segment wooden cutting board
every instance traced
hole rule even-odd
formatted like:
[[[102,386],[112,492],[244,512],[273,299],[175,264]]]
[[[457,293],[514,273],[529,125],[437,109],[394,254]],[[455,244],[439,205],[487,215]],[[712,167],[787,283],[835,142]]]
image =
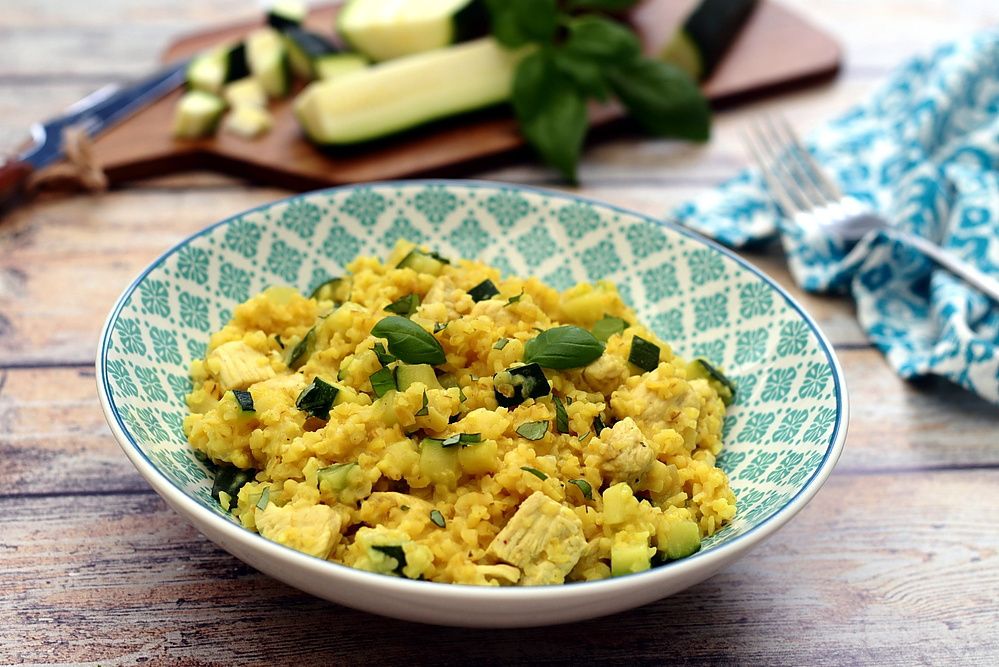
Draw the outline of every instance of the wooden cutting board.
[[[173,108],[182,91],[178,89],[95,139],[95,156],[114,184],[189,169],[211,169],[280,187],[299,190],[333,185],[431,174],[468,176],[502,156],[516,156],[524,144],[511,117],[504,109],[449,120],[370,145],[335,151],[318,149],[305,140],[291,112],[291,98],[273,103],[274,129],[262,137],[250,141],[221,131],[215,137],[194,141],[174,140],[170,133]],[[703,86],[713,103],[728,102],[795,84],[818,80],[836,72],[840,61],[840,48],[831,37],[775,2],[763,1],[715,73]],[[694,0],[647,0],[632,15],[647,51],[656,52],[674,32]],[[239,38],[260,25],[262,21],[239,24],[187,36],[171,44],[162,57],[165,63]],[[305,21],[309,27],[330,34],[337,7],[316,7]],[[620,117],[618,109],[593,109],[594,125],[605,125]]]

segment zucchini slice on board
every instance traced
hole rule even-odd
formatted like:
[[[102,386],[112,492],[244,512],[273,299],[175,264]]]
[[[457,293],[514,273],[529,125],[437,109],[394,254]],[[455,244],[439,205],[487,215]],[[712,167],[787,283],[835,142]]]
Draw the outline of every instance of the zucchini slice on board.
[[[189,88],[217,94],[222,90],[224,84],[240,79],[248,75],[249,71],[246,59],[244,43],[240,42],[232,46],[215,49],[198,55],[193,58],[188,66],[186,74],[186,81]]]
[[[258,137],[271,129],[273,122],[272,116],[264,107],[253,105],[234,106],[223,121],[223,129],[228,132],[248,139]]]
[[[758,0],[701,0],[662,52],[661,58],[682,68],[698,80],[704,80],[709,77],[739,33],[745,22],[758,4]]]
[[[297,26],[293,26],[286,29],[284,33],[287,45],[290,65],[295,75],[305,80],[316,78],[315,68],[314,64],[319,58],[339,51],[335,45],[324,36]]]
[[[194,139],[210,135],[214,132],[225,109],[225,102],[218,96],[204,91],[192,90],[184,94],[179,100],[175,109],[173,123],[173,136],[182,139]]]
[[[471,42],[390,61],[351,75],[310,84],[295,100],[295,113],[307,135],[316,143],[334,145],[353,144],[386,136],[437,119],[497,104],[509,98],[516,64],[519,59],[518,53],[507,51],[491,38]]]
[[[251,77],[247,77],[231,83],[223,87],[223,97],[228,104],[233,107],[246,106],[252,106],[265,107],[267,104],[267,95],[263,88],[257,80]]]
[[[366,57],[358,53],[350,52],[340,52],[321,56],[313,62],[315,73],[315,78],[326,80],[337,78],[350,73],[359,71],[368,67],[369,63]]]
[[[279,98],[285,96],[289,92],[291,81],[291,75],[288,59],[287,48],[281,34],[270,28],[263,28],[250,34],[246,41],[246,53],[250,71],[252,75],[261,85],[267,94],[273,98]]]
[[[390,3],[383,0],[348,0],[337,20],[337,31],[352,47],[376,61],[382,61],[443,47],[461,41],[486,34],[488,30],[488,15],[483,0],[396,0]]]
[[[267,12],[266,19],[268,25],[273,28],[282,31],[292,27],[300,26],[307,14],[307,8],[306,3],[300,0],[277,0],[270,5]]]

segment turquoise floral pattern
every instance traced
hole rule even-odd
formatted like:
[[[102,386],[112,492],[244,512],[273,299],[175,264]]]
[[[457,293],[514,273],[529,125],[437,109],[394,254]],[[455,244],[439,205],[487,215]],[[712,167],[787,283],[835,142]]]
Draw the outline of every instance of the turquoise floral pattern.
[[[266,266],[273,273],[288,283],[295,283],[304,258],[303,253],[281,240],[276,240],[273,245],[267,259]]]
[[[364,226],[369,227],[375,225],[378,219],[387,207],[386,198],[369,188],[362,187],[352,191],[343,204],[341,210],[348,215],[354,218]]]
[[[280,225],[294,232],[304,240],[311,239],[321,218],[321,212],[319,206],[303,200],[295,199],[290,202],[282,213],[280,219]]]
[[[527,215],[531,209],[530,205],[524,197],[515,191],[511,190],[502,190],[490,196],[485,201],[485,209],[495,220],[498,225],[503,228],[509,228]]]
[[[421,213],[432,223],[438,225],[457,208],[457,197],[442,186],[431,185],[420,192],[414,197],[414,208]]]
[[[113,320],[103,351],[103,377],[124,429],[156,467],[208,509],[224,514],[210,498],[211,472],[193,456],[183,431],[191,361],[204,357],[209,334],[227,321],[236,305],[269,284],[287,284],[305,293],[331,277],[345,274],[345,266],[361,253],[385,257],[399,240],[416,241],[448,257],[482,257],[510,275],[535,275],[561,291],[581,281],[610,280],[636,309],[639,320],[686,359],[698,354],[721,366],[738,388],[724,421],[725,448],[718,462],[731,476],[740,511],[733,523],[703,544],[705,551],[749,530],[779,509],[822,466],[837,428],[839,394],[825,350],[809,324],[764,281],[732,259],[671,228],[652,223],[636,215],[558,195],[500,186],[415,183],[341,189],[309,194],[243,214],[196,237],[169,254],[140,281]],[[980,221],[983,214],[969,210],[968,219]]]
[[[994,278],[999,278],[999,155],[996,151],[996,63],[999,59],[999,31],[985,30],[911,59],[866,100],[815,131],[805,143],[819,164],[830,173],[845,195],[889,219],[900,230],[932,239]],[[746,171],[673,214],[685,224],[724,243],[736,246],[766,243],[779,237],[796,283],[813,292],[851,293],[857,304],[858,319],[868,338],[902,378],[939,375],[999,405],[999,305],[989,303],[974,289],[927,262],[893,234],[871,233],[852,248],[829,242],[829,238],[779,214],[758,172]],[[793,320],[778,341],[777,354],[796,355],[808,349],[810,332]],[[757,298],[744,299],[745,313],[757,312]],[[801,392],[813,391],[807,375]]]

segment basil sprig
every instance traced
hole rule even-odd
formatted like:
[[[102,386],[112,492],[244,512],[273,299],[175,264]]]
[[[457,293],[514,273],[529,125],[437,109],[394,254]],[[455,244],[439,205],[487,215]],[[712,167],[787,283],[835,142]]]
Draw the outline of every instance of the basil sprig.
[[[393,315],[380,320],[370,331],[375,337],[387,339],[389,353],[405,363],[414,364],[424,363],[434,365],[444,364],[446,360],[444,351],[441,345],[434,336],[425,330],[419,325],[404,317]]]
[[[556,369],[567,369],[583,367],[595,361],[604,352],[604,345],[586,330],[574,325],[567,325],[545,330],[524,345],[524,362],[535,363],[545,368]]]
[[[561,171],[569,180],[575,181],[577,162],[588,130],[587,99],[607,101],[616,97],[642,127],[655,135],[704,141],[709,133],[710,110],[695,81],[676,66],[642,56],[640,41],[632,29],[619,22],[595,12],[615,12],[630,8],[638,0],[486,0],[494,36],[503,46],[514,49],[532,45],[536,48],[517,64],[511,100],[522,134],[547,163]]]

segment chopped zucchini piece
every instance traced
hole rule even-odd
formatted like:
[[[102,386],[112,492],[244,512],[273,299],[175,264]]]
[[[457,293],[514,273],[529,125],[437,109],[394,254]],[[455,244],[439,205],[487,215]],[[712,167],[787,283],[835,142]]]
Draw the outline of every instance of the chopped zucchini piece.
[[[331,384],[326,382],[317,376],[311,384],[304,388],[296,400],[296,407],[310,415],[325,420],[329,420],[329,412],[337,396],[339,389]]]
[[[256,471],[252,469],[241,469],[232,465],[223,463],[218,465],[211,491],[211,496],[221,503],[220,493],[226,493],[230,499],[230,506],[222,509],[229,510],[232,502],[237,497],[240,490],[245,484],[255,479]]]
[[[337,31],[355,48],[375,60],[387,60],[446,46],[450,44],[484,34],[488,27],[488,18],[483,0],[397,0],[387,3],[383,0],[348,0],[338,18]]]
[[[428,389],[440,389],[442,388],[431,365],[427,364],[400,364],[395,370],[395,379],[398,390],[403,391],[415,383],[423,383]]]
[[[236,106],[227,114],[223,123],[223,129],[231,133],[248,139],[257,137],[267,132],[271,129],[273,122],[272,116],[265,108],[253,105]]]
[[[222,89],[226,76],[226,63],[221,53],[215,51],[194,56],[188,66],[186,74],[186,82],[190,89],[216,94]]]
[[[431,121],[498,104],[507,100],[512,90],[514,69],[523,53],[507,51],[490,37],[381,64],[350,75],[312,83],[295,99],[294,110],[307,136],[315,143],[329,145],[348,145],[384,137]]]
[[[468,293],[474,302],[478,302],[489,299],[500,294],[499,290],[491,280],[487,279],[468,290]]]
[[[701,0],[661,53],[661,58],[682,68],[695,79],[703,80],[709,77],[739,33],[759,0]]]
[[[420,446],[420,461],[419,466],[422,474],[436,484],[442,484],[454,489],[461,474],[461,469],[458,454],[460,448],[444,447],[439,439],[424,438]]]
[[[266,17],[267,24],[271,27],[281,31],[300,26],[304,20],[307,14],[307,4],[301,0],[275,0],[269,7]]]
[[[305,364],[311,356],[314,350],[315,344],[315,329],[313,326],[306,334],[300,342],[293,348],[289,357],[288,366],[295,371]]]
[[[370,63],[363,55],[350,52],[340,52],[321,56],[314,61],[315,78],[322,80],[330,80],[342,77],[348,74],[366,69]]]
[[[234,397],[242,412],[247,413],[251,413],[255,412],[254,402],[251,393],[248,391],[236,389],[232,391]]]
[[[611,568],[612,576],[620,576],[644,571],[651,568],[651,558],[656,552],[655,548],[649,546],[650,533],[641,531],[620,531],[614,535],[614,539],[611,549]]]
[[[463,472],[470,475],[480,475],[495,472],[499,464],[498,445],[493,439],[468,446],[462,446],[458,448],[458,459]]]
[[[674,560],[686,557],[694,553],[700,549],[701,541],[700,529],[695,521],[683,521],[671,526],[668,533],[666,546],[659,544],[660,549],[665,551],[667,557]]]
[[[199,90],[192,90],[184,94],[177,103],[173,121],[173,136],[182,139],[193,139],[205,137],[213,134],[220,120],[225,109],[225,102],[216,95]]]
[[[350,484],[350,478],[359,467],[357,463],[338,463],[321,469],[317,471],[317,481],[321,488],[323,484],[327,485],[331,491],[344,491]]]
[[[539,365],[535,363],[510,368],[493,375],[494,394],[498,404],[502,407],[512,407],[518,405],[528,398],[537,398],[547,395],[551,392],[551,386]]]
[[[712,387],[718,394],[726,406],[730,405],[733,401],[736,393],[736,387],[732,381],[712,364],[703,358],[697,358],[687,364],[687,374],[689,379],[700,378],[708,380]]]
[[[328,300],[340,305],[349,299],[350,285],[350,281],[346,278],[336,277],[330,279],[316,287],[310,295],[310,298],[320,301]]]
[[[643,371],[650,372],[655,371],[659,364],[660,354],[660,347],[636,335],[633,338],[631,347],[629,352],[628,361]]]
[[[315,63],[322,57],[337,53],[339,49],[324,36],[297,26],[293,26],[284,30],[285,39],[287,44],[289,61],[291,67],[296,76],[308,81],[317,78]]]
[[[434,275],[439,275],[443,269],[444,265],[449,264],[449,260],[435,253],[427,253],[418,248],[414,248],[397,264],[397,268],[409,268],[419,273]]]
[[[639,511],[639,502],[628,483],[620,482],[609,487],[602,492],[604,522],[609,525],[616,525],[625,523]]]
[[[246,52],[250,70],[253,76],[261,85],[270,98],[281,98],[288,94],[291,83],[291,76],[286,45],[280,34],[271,28],[262,28],[250,34],[246,41]]]
[[[223,90],[223,96],[226,102],[232,107],[241,107],[250,106],[265,107],[267,103],[267,95],[260,83],[255,79],[249,76],[233,82],[225,86]]]

